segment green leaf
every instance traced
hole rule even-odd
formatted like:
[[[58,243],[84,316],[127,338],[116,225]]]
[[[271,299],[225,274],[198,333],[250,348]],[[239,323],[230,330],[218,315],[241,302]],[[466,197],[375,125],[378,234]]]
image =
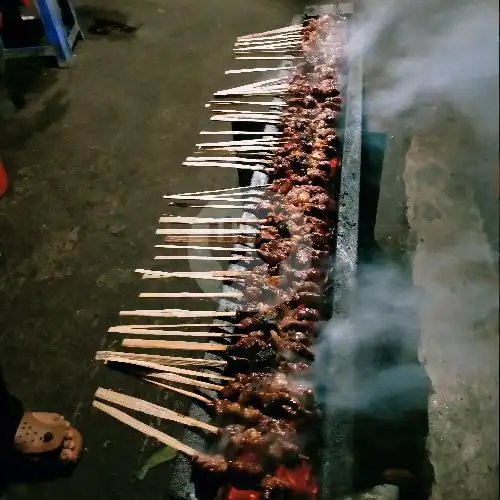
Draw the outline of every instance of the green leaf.
[[[167,446],[158,451],[153,454],[136,474],[137,480],[143,480],[147,474],[150,469],[162,464],[173,459],[177,456],[177,450]]]

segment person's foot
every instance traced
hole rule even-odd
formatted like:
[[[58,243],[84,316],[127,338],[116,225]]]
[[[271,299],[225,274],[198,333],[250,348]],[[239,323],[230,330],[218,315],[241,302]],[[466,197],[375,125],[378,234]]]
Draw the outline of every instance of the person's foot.
[[[23,417],[15,435],[14,445],[16,450],[26,456],[39,455],[50,452],[59,451],[59,458],[62,463],[76,463],[80,456],[82,448],[82,438],[79,432],[75,429],[59,414],[42,412],[26,412]]]

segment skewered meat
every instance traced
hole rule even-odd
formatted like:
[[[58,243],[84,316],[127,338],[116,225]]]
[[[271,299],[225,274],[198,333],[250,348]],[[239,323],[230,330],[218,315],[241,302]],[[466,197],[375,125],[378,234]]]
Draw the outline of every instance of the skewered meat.
[[[259,218],[266,218],[255,238],[256,253],[262,261],[252,267],[252,275],[244,279],[241,287],[247,312],[233,330],[242,336],[228,348],[230,368],[239,371],[220,393],[221,399],[214,401],[214,409],[223,423],[222,455],[210,458],[200,457],[197,463],[206,470],[225,475],[236,488],[261,490],[261,499],[273,498],[274,493],[288,495],[280,498],[299,498],[294,493],[296,486],[279,473],[279,465],[300,462],[304,456],[304,445],[301,425],[317,415],[311,387],[294,380],[293,374],[307,376],[314,356],[312,348],[317,332],[317,322],[327,318],[329,313],[325,298],[328,259],[334,244],[332,228],[336,215],[336,205],[332,195],[337,191],[341,144],[334,129],[337,125],[342,103],[339,87],[339,57],[331,48],[335,42],[331,35],[332,20],[328,15],[306,22],[302,40],[303,60],[299,62],[290,80],[286,103],[278,128],[282,133],[283,143],[269,158],[271,184],[268,197],[260,202],[255,212]],[[247,373],[254,368],[267,370],[267,373]]]

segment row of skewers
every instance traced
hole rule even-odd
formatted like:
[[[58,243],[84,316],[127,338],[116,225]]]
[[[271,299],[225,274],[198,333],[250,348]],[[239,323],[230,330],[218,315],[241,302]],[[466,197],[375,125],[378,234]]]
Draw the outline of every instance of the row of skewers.
[[[212,258],[198,256],[199,260],[234,261],[245,262],[246,270],[172,272],[137,269],[144,279],[182,278],[230,282],[234,292],[174,292],[142,293],[141,298],[231,299],[239,303],[235,311],[216,311],[173,309],[142,309],[120,312],[121,316],[160,318],[214,318],[217,323],[139,324],[120,325],[110,328],[109,332],[130,335],[121,342],[125,348],[224,353],[224,360],[100,350],[95,359],[137,367],[143,380],[205,404],[214,414],[214,424],[203,422],[142,400],[100,388],[93,406],[138,430],[192,457],[195,464],[225,483],[223,498],[232,499],[247,490],[247,498],[315,498],[317,489],[309,457],[315,439],[307,430],[319,417],[309,380],[318,324],[330,316],[326,295],[328,261],[333,249],[336,208],[335,202],[339,165],[339,142],[335,131],[342,106],[338,77],[340,60],[334,35],[336,20],[325,16],[297,26],[239,38],[234,49],[239,58],[262,57],[293,61],[289,75],[216,93],[210,105],[222,106],[214,111],[213,121],[272,123],[277,131],[263,133],[259,139],[198,143],[198,154],[185,160],[185,165],[265,171],[270,182],[257,186],[165,196],[173,206],[249,211],[253,216],[213,218],[163,216],[159,221],[170,226],[156,230],[167,241],[155,247],[163,249],[207,250],[230,255]],[[118,406],[184,424],[218,437],[216,454],[206,455],[119,410]],[[241,111],[224,107],[242,105],[268,107],[269,111]],[[272,101],[236,100],[271,95]],[[180,260],[174,255],[156,255],[155,260]],[[199,228],[208,224],[232,225],[232,228]],[[218,393],[217,399],[203,394],[204,389]],[[201,342],[191,341],[197,337],[221,341]],[[163,340],[159,337],[181,337],[185,340]]]

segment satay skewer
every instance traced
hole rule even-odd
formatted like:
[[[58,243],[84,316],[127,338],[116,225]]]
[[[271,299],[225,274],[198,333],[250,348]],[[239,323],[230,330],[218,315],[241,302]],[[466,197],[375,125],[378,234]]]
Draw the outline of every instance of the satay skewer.
[[[220,161],[235,162],[255,164],[269,164],[270,160],[263,159],[259,158],[254,158],[239,156],[192,156],[186,158],[186,161]]]
[[[184,256],[159,255],[154,257],[154,260],[171,261],[194,261],[217,262],[221,262],[225,261],[228,262],[251,261],[255,260],[255,257],[247,256],[194,256],[190,255]]]
[[[282,71],[292,71],[296,67],[290,66],[271,67],[249,68],[243,68],[239,69],[227,70],[225,72],[226,75],[235,74],[239,74],[259,72]]]
[[[234,325],[226,320],[217,320],[217,323],[187,323],[165,324],[137,324],[119,325],[134,328],[149,328],[153,329],[158,328],[162,329],[165,328],[174,328],[193,327],[198,328],[202,327],[217,328],[223,329],[226,328],[230,328]],[[119,328],[117,327],[110,327],[113,328]]]
[[[210,100],[204,107],[211,107],[211,104],[224,105],[250,105],[270,107],[282,107],[289,106],[284,102],[275,100],[271,101],[250,101],[228,100]],[[251,133],[249,131],[248,135]]]
[[[113,417],[119,421],[135,429],[144,434],[156,439],[166,445],[183,453],[189,457],[194,458],[202,455],[200,452],[184,444],[172,437],[132,417],[124,412],[106,404],[94,400],[92,404],[95,408]]]
[[[242,50],[246,50],[279,49],[293,49],[300,50],[302,46],[300,39],[296,38],[294,39],[285,39],[265,40],[248,42],[236,44],[233,47],[233,52],[238,52]]]
[[[194,298],[199,299],[220,298],[224,298],[241,299],[243,296],[243,294],[239,292],[160,292],[154,293],[144,292],[139,295],[140,298]]]
[[[238,56],[234,58],[237,60],[276,60],[291,61],[299,59],[301,59],[302,58],[298,56],[285,55],[281,56]]]
[[[226,351],[229,346],[220,344],[210,343],[179,341],[158,340],[142,339],[127,338],[122,341],[122,347],[149,349],[183,350],[188,350],[193,351],[197,350],[209,352],[214,351]]]
[[[271,37],[265,37],[255,38],[251,40],[238,41],[233,45],[233,49],[239,49],[248,47],[252,47],[264,45],[289,44],[287,45],[300,45],[302,41],[302,37],[297,34],[282,34]]]
[[[253,132],[233,130],[229,130],[227,131],[201,131],[199,135],[237,135],[260,136],[258,135],[267,136],[282,136],[284,133],[277,131],[253,131]],[[212,102],[217,102],[216,100]]]
[[[155,248],[176,249],[201,250],[199,251],[219,251],[239,253],[253,253],[259,250],[255,248],[241,247],[227,247],[209,246],[187,245],[177,245],[159,244],[154,246]]]
[[[284,77],[277,77],[270,79],[266,80],[232,88],[220,91],[217,92],[219,93],[238,91],[261,90],[266,88],[279,86],[287,79]]]
[[[288,26],[283,28],[274,29],[269,31],[258,33],[254,33],[245,35],[241,35],[236,38],[237,41],[252,40],[256,38],[265,37],[271,37],[278,36],[284,34],[297,34],[302,35],[304,28],[302,25],[297,24],[297,25]]]
[[[214,96],[219,97],[234,95],[242,95],[246,94],[251,95],[253,94],[258,95],[264,95],[267,93],[274,93],[272,92],[287,90],[289,86],[282,84],[278,85],[272,85],[260,87],[246,87],[242,88],[240,87],[218,91],[214,92]]]
[[[296,32],[302,32],[304,28],[301,24],[297,24],[284,27],[257,33],[252,33],[244,35],[237,37],[237,40],[245,40],[255,38],[255,37],[272,35],[281,33]]]
[[[219,150],[226,151],[233,151],[237,152],[242,151],[267,151],[275,151],[279,146],[266,146],[262,144],[254,144],[250,145],[242,144],[241,146],[237,145],[231,146],[216,145],[208,147],[204,145],[203,149]],[[275,121],[280,119],[280,115],[267,115],[263,114],[259,115],[255,114],[234,114],[228,113],[226,114],[221,114],[212,116],[211,119],[218,118],[216,119],[236,118],[241,120],[245,119],[258,120],[271,120]]]
[[[255,219],[232,217],[210,218],[202,217],[162,216],[159,220],[160,223],[175,224],[184,224],[188,225],[197,224],[247,224],[251,225],[258,224],[262,224],[266,222],[266,219]]]
[[[225,367],[228,363],[223,360],[210,359],[204,358],[194,358],[174,356],[155,355],[121,351],[98,351],[96,354],[95,359],[99,361],[105,361],[114,358],[123,358],[147,361],[160,364],[166,364],[170,366],[196,366],[217,368],[218,367]]]
[[[262,201],[261,198],[251,197],[247,198],[231,197],[212,195],[193,195],[180,197],[175,195],[163,195],[163,199],[188,201],[192,200],[213,201],[222,201],[241,202],[239,201],[248,202],[252,201],[257,202]]]
[[[156,229],[156,234],[161,235],[238,235],[242,234],[246,235],[253,234],[258,234],[258,229],[250,228],[226,229],[213,228],[195,229],[192,228],[188,229],[170,229],[172,228],[164,229]]]
[[[248,190],[256,190],[259,188],[264,188],[270,186],[270,184],[260,184],[252,186],[242,186],[230,188],[213,190],[209,190],[194,192],[177,193],[177,194],[171,196],[183,197],[193,195],[197,195],[212,194],[216,193],[220,194],[222,193],[226,194],[232,193],[232,195],[236,195],[238,193],[244,194]]]
[[[206,389],[216,391],[223,390],[224,386],[202,381],[195,379],[178,375],[171,373],[147,373],[143,375],[146,378],[151,378],[169,381],[179,383],[185,385],[197,387],[202,389]]]
[[[256,208],[256,205],[241,205],[219,204],[209,204],[201,205],[191,204],[179,201],[174,202],[170,202],[169,205],[172,206],[176,206],[188,208],[195,208],[226,209],[252,210]],[[192,240],[183,238],[179,238],[175,239],[169,238],[170,241],[177,241],[179,242],[184,241],[193,243],[196,242],[207,242],[202,238],[196,238]],[[224,241],[229,242],[234,240],[228,239],[221,239],[217,237],[211,238],[220,242]],[[243,240],[237,240],[236,242],[243,242]]]
[[[236,145],[246,146],[274,144],[278,144],[283,142],[283,140],[276,140],[264,138],[260,138],[258,139],[245,140],[229,141],[225,141],[204,143],[200,143],[196,144],[196,148],[208,148],[230,146],[238,146]],[[214,112],[227,113],[235,113],[248,114],[248,111],[228,110],[213,110]],[[263,114],[268,114],[278,116],[275,112],[266,112]]]
[[[258,172],[263,172],[271,170],[263,165],[249,165],[242,163],[228,163],[220,162],[212,161],[214,162],[206,161],[201,162],[191,161],[186,161],[181,164],[186,167],[207,167],[230,168],[235,168],[239,170],[252,170]]]
[[[176,392],[183,395],[202,402],[208,405],[212,405],[212,401],[208,398],[199,394],[177,387],[173,386],[148,378],[142,378],[146,381],[173,392]]]
[[[255,44],[262,43],[262,41],[269,41],[278,40],[276,41],[285,40],[302,40],[303,38],[301,32],[284,32],[266,36],[247,38],[249,39],[237,39],[234,44],[236,46],[240,46],[250,44]]]
[[[236,122],[251,123],[259,123],[275,125],[279,124],[280,120],[273,118],[266,117],[258,118],[253,117],[249,118],[244,116],[229,116],[215,115],[210,118],[211,121],[225,122],[238,123]]]
[[[191,370],[165,364],[161,364],[138,359],[126,358],[122,356],[118,356],[114,357],[110,356],[106,358],[105,362],[116,362],[124,364],[128,364],[161,372],[165,372],[185,376],[230,381],[234,380],[233,378],[224,376],[214,372],[203,372],[196,370]]]
[[[180,414],[171,410],[144,400],[99,387],[95,394],[95,398],[110,403],[153,416],[172,421],[191,427],[196,427],[217,435],[221,430],[217,427],[185,415]]]
[[[146,335],[152,337],[167,337],[171,336],[175,337],[198,338],[216,338],[225,339],[233,337],[240,337],[241,334],[226,333],[216,332],[197,331],[193,331],[185,332],[187,331],[165,330],[151,330],[147,329],[143,330],[133,329],[129,331],[124,331],[114,332],[118,333],[132,335]]]
[[[197,331],[189,331],[170,329],[165,329],[169,326],[164,324],[164,328],[152,328],[158,325],[145,325],[141,328],[128,325],[120,325],[118,326],[110,327],[107,331],[111,333],[132,334],[142,334],[153,335],[157,333],[164,335],[182,335],[191,336],[189,335],[201,336],[205,335],[210,337],[210,334],[217,335],[224,337],[231,337],[236,335],[226,331],[219,332]],[[201,328],[204,324],[194,324],[191,326],[198,326]]]
[[[254,245],[255,241],[255,237],[241,236],[215,236],[211,235],[209,236],[192,236],[188,237],[182,236],[166,236],[164,241],[178,243],[203,243],[207,244],[214,242],[219,244],[226,243],[231,243],[249,245]],[[244,209],[250,211],[256,209],[255,205],[213,205],[209,204],[205,205],[178,204],[174,202],[168,205],[177,205],[186,207],[201,208],[237,209]]]
[[[236,312],[232,311],[199,311],[179,309],[160,309],[156,310],[152,309],[143,310],[139,309],[137,310],[123,310],[119,312],[119,316],[132,316],[155,317],[189,318],[228,317],[236,317]]]

